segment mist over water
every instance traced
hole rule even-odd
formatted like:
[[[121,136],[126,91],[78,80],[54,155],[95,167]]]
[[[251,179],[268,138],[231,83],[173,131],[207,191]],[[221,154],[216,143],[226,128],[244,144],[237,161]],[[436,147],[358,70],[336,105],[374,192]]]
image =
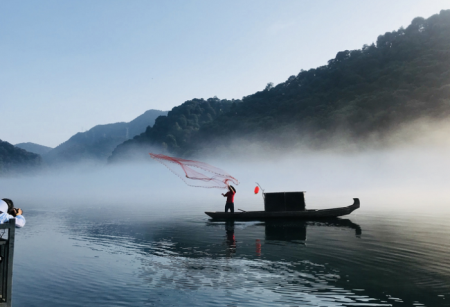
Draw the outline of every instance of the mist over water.
[[[257,181],[266,192],[283,191],[306,191],[307,207],[312,208],[322,208],[348,205],[354,197],[360,197],[362,204],[361,210],[409,210],[424,207],[442,210],[447,210],[450,197],[446,190],[450,182],[450,146],[417,146],[394,149],[363,152],[303,151],[287,154],[273,154],[269,157],[255,156],[254,152],[217,158],[205,157],[200,160],[224,170],[240,181],[237,190],[236,203],[240,206],[253,210],[262,209],[263,203],[261,194],[254,196],[253,189]],[[223,200],[220,194],[225,190],[189,187],[179,178],[162,165],[149,158],[138,162],[108,165],[78,164],[59,170],[50,170],[30,176],[22,176],[0,179],[3,197],[13,198],[18,204],[29,204],[35,206],[45,206],[45,203],[74,204],[89,206],[97,202],[116,204],[158,206],[158,203],[172,202],[174,209],[183,210],[183,201],[199,199],[203,203],[210,203],[211,210],[221,210]]]
[[[288,306],[292,305],[313,306],[412,306],[443,306],[450,297],[450,264],[446,252],[450,247],[448,218],[450,214],[446,188],[449,184],[449,147],[432,144],[363,152],[327,151],[317,152],[305,150],[287,154],[266,153],[257,157],[253,151],[215,158],[207,157],[197,159],[225,170],[241,182],[236,187],[235,210],[264,210],[261,194],[253,195],[256,181],[267,191],[306,191],[307,209],[349,206],[354,196],[361,199],[361,208],[336,222],[308,222],[272,224],[267,222],[236,222],[231,226],[221,222],[210,222],[204,212],[224,210],[225,199],[220,195],[225,190],[196,188],[188,186],[162,165],[150,159],[133,163],[106,165],[74,165],[63,170],[49,170],[40,174],[0,179],[2,197],[12,198],[18,206],[24,209],[27,225],[17,232],[14,275],[14,306],[213,306]]]

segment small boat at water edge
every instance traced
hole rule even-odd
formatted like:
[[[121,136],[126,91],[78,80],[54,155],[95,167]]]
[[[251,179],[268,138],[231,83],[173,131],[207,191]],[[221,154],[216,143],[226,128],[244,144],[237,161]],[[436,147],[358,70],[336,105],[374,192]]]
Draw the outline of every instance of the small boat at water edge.
[[[354,202],[351,206],[327,209],[314,209],[299,211],[247,211],[230,213],[232,212],[204,212],[214,220],[237,220],[244,221],[259,220],[282,219],[297,219],[304,220],[327,219],[347,215],[360,207],[360,203],[359,198],[353,198]]]

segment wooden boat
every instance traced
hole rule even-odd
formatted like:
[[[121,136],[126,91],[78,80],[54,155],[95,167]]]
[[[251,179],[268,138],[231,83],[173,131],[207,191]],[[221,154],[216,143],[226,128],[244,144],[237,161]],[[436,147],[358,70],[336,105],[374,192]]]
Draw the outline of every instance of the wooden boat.
[[[360,207],[360,202],[358,198],[353,198],[354,202],[351,206],[344,207],[318,210],[314,209],[299,211],[248,211],[229,213],[231,212],[204,212],[214,220],[246,220],[244,221],[254,220],[287,219],[300,219],[304,220],[327,219],[347,215]]]

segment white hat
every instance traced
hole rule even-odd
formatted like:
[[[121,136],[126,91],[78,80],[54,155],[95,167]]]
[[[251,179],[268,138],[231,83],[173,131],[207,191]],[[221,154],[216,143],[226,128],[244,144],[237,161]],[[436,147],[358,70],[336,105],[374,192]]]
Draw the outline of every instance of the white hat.
[[[4,213],[7,213],[9,208],[7,203],[5,201],[1,200],[0,201],[0,211]]]

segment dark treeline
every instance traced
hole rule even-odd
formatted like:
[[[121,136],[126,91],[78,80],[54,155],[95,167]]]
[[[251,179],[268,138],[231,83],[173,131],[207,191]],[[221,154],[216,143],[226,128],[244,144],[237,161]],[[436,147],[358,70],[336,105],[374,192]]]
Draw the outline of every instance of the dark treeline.
[[[289,77],[286,82],[274,86],[270,82],[264,90],[235,101],[194,99],[175,108],[165,117],[158,118],[153,128],[148,128],[146,132],[118,146],[109,161],[115,159],[137,145],[152,145],[173,154],[188,156],[196,151],[212,149],[221,142],[238,138],[249,140],[265,140],[283,146],[297,146],[307,138],[313,145],[324,144],[335,135],[345,135],[349,141],[360,141],[376,134],[380,139],[404,124],[420,118],[443,118],[449,115],[450,107],[450,11],[446,10],[427,19],[418,17],[406,28],[380,35],[375,44],[365,45],[360,50],[340,51],[327,65],[301,72],[297,75]]]
[[[28,171],[35,170],[43,164],[41,158],[38,154],[30,153],[23,149],[17,147],[7,142],[0,140],[0,175],[5,174],[12,172],[23,172]]]
[[[191,146],[192,140],[203,126],[211,123],[229,113],[232,109],[236,107],[236,100],[221,100],[215,97],[206,100],[202,99],[194,99],[186,102],[179,106],[175,107],[169,112],[167,116],[161,116],[157,118],[153,127],[147,127],[146,131],[140,134],[116,147],[112,155],[108,160],[111,162],[120,159],[126,158],[130,152],[138,148],[158,147],[158,150],[186,155],[190,155],[189,149]]]
[[[296,135],[298,140],[302,140],[301,136],[307,134],[314,144],[325,142],[337,134],[345,135],[351,140],[358,141],[376,133],[382,138],[403,124],[422,117],[441,118],[448,116],[450,109],[450,11],[443,11],[427,19],[415,18],[408,28],[380,35],[375,44],[363,46],[361,50],[341,51],[325,66],[301,72],[296,76],[289,77],[287,81],[274,87],[271,83],[262,91],[246,97],[235,109],[202,129],[195,141],[196,146],[201,145],[206,146],[215,139],[234,139],[238,137],[252,138],[263,135],[272,140],[283,140],[286,145],[297,141],[291,137]]]

